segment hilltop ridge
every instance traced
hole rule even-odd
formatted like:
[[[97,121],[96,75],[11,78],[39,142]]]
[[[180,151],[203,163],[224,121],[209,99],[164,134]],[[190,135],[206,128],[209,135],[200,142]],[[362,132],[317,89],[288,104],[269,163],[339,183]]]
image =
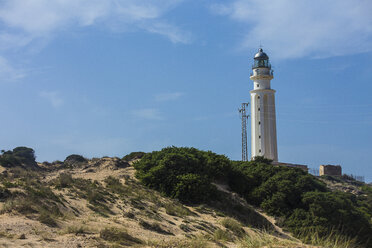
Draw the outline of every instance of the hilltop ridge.
[[[27,163],[0,166],[0,246],[5,247],[15,247],[27,245],[37,247],[125,247],[130,246],[143,247],[312,247],[296,239],[283,224],[281,217],[272,217],[260,207],[255,207],[243,197],[241,193],[234,191],[226,180],[219,179],[211,182],[218,195],[214,200],[203,199],[198,203],[186,203],[175,195],[170,197],[159,189],[155,190],[153,184],[147,186],[139,174],[140,168],[151,156],[137,153],[123,159],[107,157],[88,159],[78,155],[71,155],[64,161],[38,163],[37,167],[27,168]],[[366,247],[355,244],[351,239],[345,239],[343,243],[332,247]],[[318,245],[333,241],[318,237],[318,239],[304,241]],[[182,168],[182,159],[167,156],[172,161],[176,161],[177,168]],[[216,158],[225,159],[209,153],[209,158],[220,164]],[[362,194],[365,198],[369,194]],[[167,164],[163,157],[163,163]]]

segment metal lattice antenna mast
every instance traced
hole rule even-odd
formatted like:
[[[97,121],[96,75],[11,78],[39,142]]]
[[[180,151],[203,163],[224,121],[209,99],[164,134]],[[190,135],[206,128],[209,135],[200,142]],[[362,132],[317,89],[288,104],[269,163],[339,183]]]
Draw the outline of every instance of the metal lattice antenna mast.
[[[248,107],[249,103],[242,103],[242,105],[241,109],[239,109],[240,116],[242,121],[242,161],[248,161],[248,153],[247,136],[247,120],[249,116],[246,112],[246,107]]]

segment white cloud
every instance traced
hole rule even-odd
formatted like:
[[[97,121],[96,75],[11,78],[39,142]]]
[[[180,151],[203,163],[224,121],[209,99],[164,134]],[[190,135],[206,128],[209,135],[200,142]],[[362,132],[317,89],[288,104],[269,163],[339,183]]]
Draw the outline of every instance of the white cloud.
[[[184,95],[184,93],[180,92],[174,92],[170,93],[163,93],[155,95],[155,101],[161,102],[166,101],[170,101],[179,99],[180,97]]]
[[[213,5],[211,8],[214,13],[221,15],[225,15],[238,22],[245,23],[248,28],[244,35],[244,38],[241,44],[243,48],[257,48],[261,42],[268,49],[273,57],[280,58],[292,58],[308,56],[313,57],[326,57],[358,53],[372,51],[372,2],[368,0],[356,0],[352,1],[346,0],[316,0],[312,1],[296,0],[283,0],[279,1],[261,0],[235,0],[231,3]]]
[[[137,117],[142,119],[155,120],[162,120],[164,119],[161,114],[159,110],[158,109],[150,108],[144,108],[146,109],[141,109],[133,111],[133,115]]]
[[[0,82],[7,81],[14,81],[22,78],[25,76],[25,72],[19,69],[14,68],[5,58],[0,56]]]
[[[54,91],[41,91],[39,95],[43,98],[44,98],[49,101],[51,105],[55,108],[57,108],[63,105],[64,100],[60,97],[58,92]]]
[[[163,15],[179,4],[183,0],[159,0],[155,1],[151,0],[25,0],[3,0],[0,5],[0,20],[5,28],[0,36],[0,48],[4,49],[15,43],[20,46],[29,44],[32,40],[49,37],[58,31],[70,28],[81,28],[86,26],[99,25],[103,25],[107,27],[114,26],[121,26],[122,31],[126,30],[125,26],[129,26],[132,28],[140,29],[166,36],[173,42],[188,43],[189,41],[188,34],[162,20]]]
[[[178,27],[162,22],[158,22],[148,25],[147,24],[144,28],[151,33],[159,34],[165,36],[169,39],[174,43],[182,43],[186,44],[191,43],[192,39],[192,37],[191,33],[182,31]]]

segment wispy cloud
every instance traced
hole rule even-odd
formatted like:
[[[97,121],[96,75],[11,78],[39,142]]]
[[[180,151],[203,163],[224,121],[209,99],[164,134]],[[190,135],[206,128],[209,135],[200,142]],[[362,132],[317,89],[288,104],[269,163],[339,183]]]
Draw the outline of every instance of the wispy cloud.
[[[25,72],[12,66],[4,57],[0,56],[0,83],[6,81],[14,81],[22,78],[25,76]]]
[[[313,57],[326,57],[358,53],[372,51],[372,2],[368,0],[357,0],[353,1],[345,0],[317,0],[313,1],[291,0],[272,1],[268,0],[235,0],[229,3],[219,4],[212,5],[211,9],[214,13],[227,16],[238,22],[245,23],[248,28],[242,41],[241,47],[250,49],[255,48],[261,43],[270,49],[270,53],[275,57],[280,58],[292,58],[308,56]]]
[[[133,111],[133,115],[137,117],[142,119],[155,120],[161,120],[165,119],[163,118],[161,113],[158,109],[152,108],[146,108],[144,109],[140,109]]]
[[[13,44],[24,46],[36,39],[49,37],[59,31],[74,28],[82,28],[88,26],[99,25],[109,27],[110,25],[123,27],[127,26],[166,36],[173,42],[188,43],[188,33],[181,30],[175,26],[168,24],[163,18],[164,14],[179,4],[183,0],[160,0],[158,1],[148,0],[55,0],[3,0],[0,6],[0,20],[5,28],[0,36],[0,44],[2,49]],[[123,28],[120,30],[127,30]]]
[[[184,93],[180,92],[173,92],[169,93],[163,93],[155,95],[155,101],[161,102],[168,101],[176,100],[180,98],[180,97],[184,95]]]
[[[45,99],[49,101],[51,105],[55,108],[57,108],[63,105],[64,101],[63,100],[60,96],[58,92],[54,91],[43,91],[39,93],[40,96]]]
[[[182,43],[187,44],[192,42],[192,36],[190,32],[186,32],[173,25],[168,24],[168,23],[161,22],[157,22],[149,25],[145,25],[144,28],[148,31],[152,33],[159,34],[165,36],[174,43]]]

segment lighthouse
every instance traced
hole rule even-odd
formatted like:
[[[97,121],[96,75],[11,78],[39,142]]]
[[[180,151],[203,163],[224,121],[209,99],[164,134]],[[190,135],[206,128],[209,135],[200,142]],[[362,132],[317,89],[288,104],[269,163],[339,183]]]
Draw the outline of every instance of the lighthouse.
[[[275,101],[275,90],[271,89],[271,81],[273,78],[273,71],[271,70],[271,66],[268,55],[260,48],[254,57],[254,63],[252,67],[252,72],[250,78],[253,82],[254,87],[252,91],[250,91],[251,99],[251,157],[262,156],[275,162],[279,161],[278,160],[277,143],[276,124]]]

